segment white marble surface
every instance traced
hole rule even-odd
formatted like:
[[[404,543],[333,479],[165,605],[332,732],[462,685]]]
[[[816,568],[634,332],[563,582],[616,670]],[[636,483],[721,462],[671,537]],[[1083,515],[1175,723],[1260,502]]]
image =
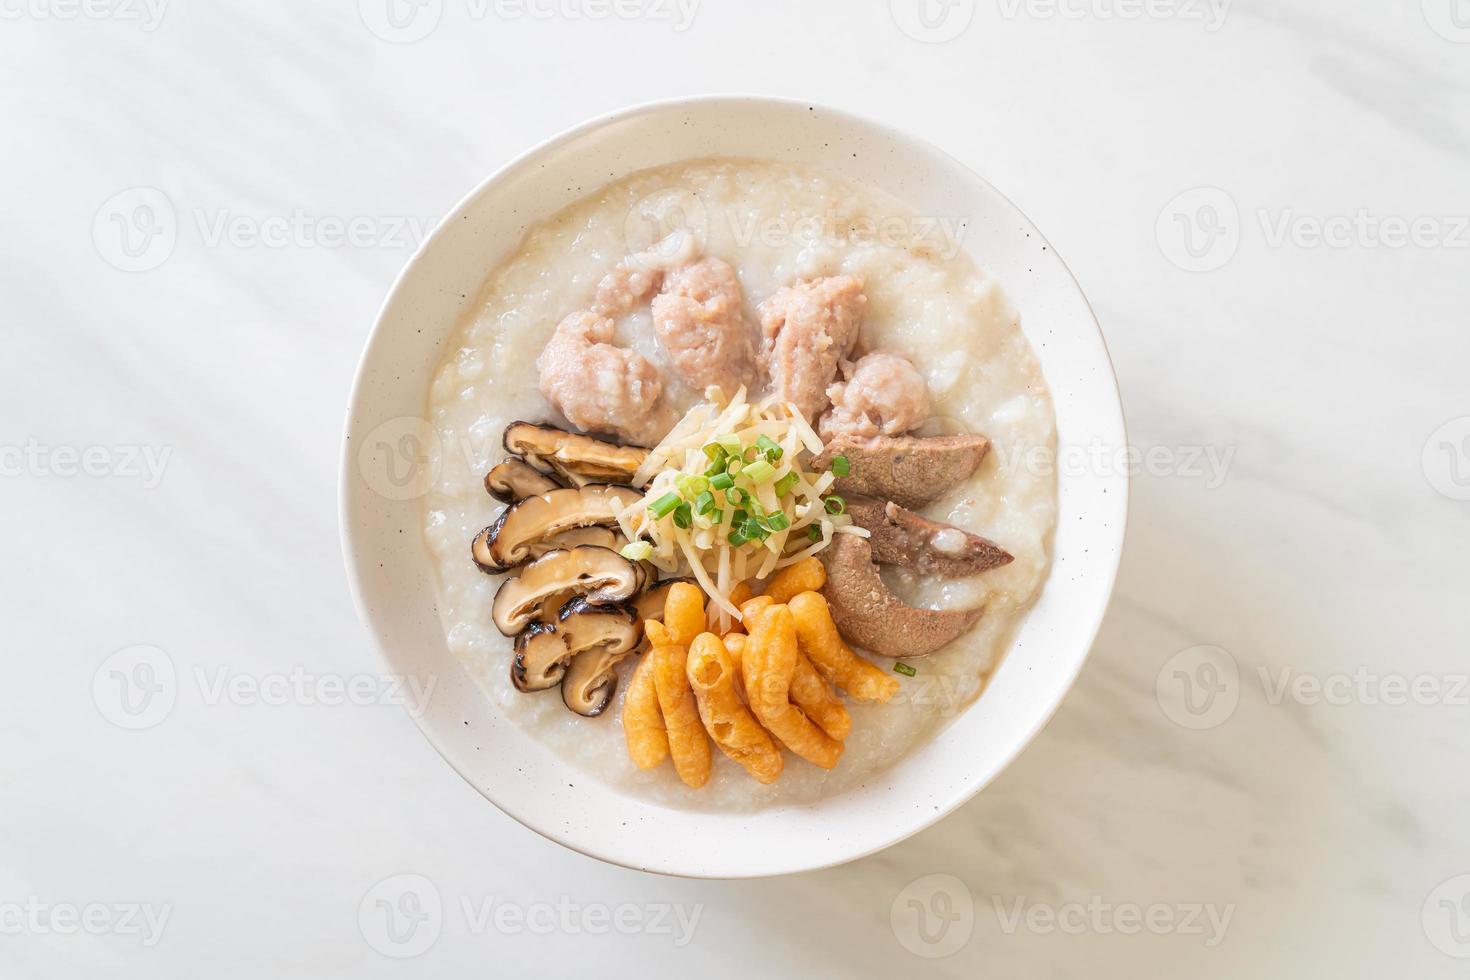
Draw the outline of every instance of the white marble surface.
[[[0,79],[4,79],[2,408],[7,648],[0,683],[0,973],[7,977],[340,976],[822,976],[1465,976],[1470,935],[1466,662],[1470,470],[1470,230],[1470,9],[1463,0],[1376,3],[1170,0],[959,0],[928,34],[898,2],[703,0],[683,26],[654,4],[623,0],[624,20],[588,6],[432,0],[396,34],[357,2],[10,0],[0,6]],[[396,705],[318,703],[322,682],[380,670],[348,601],[337,545],[335,483],[342,414],[356,357],[380,300],[412,244],[411,222],[431,220],[512,154],[588,116],[641,100],[719,89],[795,95],[866,113],[937,141],[987,175],[1046,231],[1092,298],[1115,355],[1136,445],[1159,448],[1135,485],[1131,538],[1114,605],[1082,679],[1044,735],[985,793],[928,832],[875,857],[818,874],[735,884],[661,879],[601,865],[547,843],[500,814],[448,769]],[[110,654],[156,646],[177,671],[177,698],[165,717],[119,715]],[[424,876],[444,910],[396,945],[376,898],[395,899]],[[165,231],[129,257],[114,215]],[[1185,706],[1181,678],[1215,677],[1219,698]],[[1334,246],[1310,240],[1311,225],[1361,215]],[[1278,686],[1283,674],[1327,682],[1330,700]],[[333,240],[331,222],[365,217],[356,246]],[[271,685],[298,669],[313,683],[278,699]],[[1189,463],[1196,449],[1230,462],[1217,477]],[[1417,243],[1394,245],[1395,223],[1421,218]],[[1193,258],[1174,212],[1195,223]],[[926,908],[928,931],[915,929],[910,898]]]

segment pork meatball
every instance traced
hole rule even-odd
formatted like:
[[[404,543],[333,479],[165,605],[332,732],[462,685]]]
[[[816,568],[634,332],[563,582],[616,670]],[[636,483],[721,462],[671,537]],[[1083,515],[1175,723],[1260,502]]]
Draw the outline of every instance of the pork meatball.
[[[668,407],[658,404],[663,387],[656,368],[641,354],[612,345],[615,321],[584,310],[565,317],[537,361],[542,395],[575,426],[585,431],[613,435],[621,441],[644,446],[654,446],[672,426],[674,420]]]
[[[628,313],[647,302],[662,285],[664,274],[663,269],[622,264],[605,275],[598,284],[592,310],[598,317],[615,319]]]
[[[730,395],[754,379],[754,359],[750,335],[742,309],[742,292],[733,267],[718,258],[707,258],[668,273],[662,291],[652,299],[651,308],[655,331],[674,371],[687,386],[699,393],[713,386]]]
[[[826,389],[832,408],[820,418],[819,433],[825,442],[840,434],[864,437],[901,435],[917,428],[929,419],[931,408],[930,396],[924,379],[913,365],[901,355],[881,351],[867,354],[854,364],[843,362],[844,381],[835,382]]]
[[[856,342],[866,301],[860,278],[844,275],[807,281],[776,291],[761,306],[762,364],[770,378],[773,392],[786,401],[792,402],[809,421],[818,418],[830,403],[827,388],[834,381],[840,361],[847,358]]]

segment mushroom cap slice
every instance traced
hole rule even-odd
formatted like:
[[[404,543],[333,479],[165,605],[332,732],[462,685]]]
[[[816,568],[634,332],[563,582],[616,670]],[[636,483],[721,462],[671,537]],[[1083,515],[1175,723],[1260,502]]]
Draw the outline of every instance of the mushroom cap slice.
[[[603,713],[616,691],[618,680],[614,667],[636,650],[641,628],[631,610],[618,606],[593,606],[576,597],[562,609],[560,628],[568,637],[568,644],[574,655],[561,683],[563,701],[570,710],[585,717],[595,717]],[[595,639],[600,634],[604,639],[590,647],[577,648],[579,643]]]
[[[515,653],[510,670],[513,686],[524,692],[543,690],[562,682],[575,659],[587,654],[595,661],[600,652],[620,659],[636,648],[639,634],[635,617],[631,611],[621,605],[599,606],[578,598],[567,603],[555,624],[540,622],[532,623],[515,638]],[[586,688],[586,697],[596,699],[598,687],[606,685],[605,679]],[[605,692],[608,700],[612,693],[610,689]]]
[[[498,589],[492,608],[492,619],[497,629],[508,637],[517,635],[539,616],[544,599],[558,593],[572,593],[586,597],[590,604],[605,605],[626,601],[637,593],[641,578],[635,564],[612,550],[595,546],[581,546],[567,550],[555,550],[528,564],[519,575],[506,580]]]
[[[506,503],[512,503],[530,496],[547,493],[563,486],[550,476],[537,470],[523,459],[512,456],[502,459],[485,475],[484,484],[487,492],[493,497]]]
[[[827,569],[827,581],[822,590],[840,632],[850,643],[882,656],[911,658],[925,656],[943,647],[971,628],[981,617],[983,610],[934,610],[910,606],[894,595],[880,577],[867,541],[855,535],[841,534],[835,536],[831,546],[820,554]]]
[[[862,437],[842,434],[834,437],[811,465],[814,470],[828,469],[834,456],[842,455],[849,460],[850,474],[835,481],[836,491],[842,495],[858,494],[896,503],[912,510],[944,495],[972,476],[989,451],[990,441],[982,435],[956,435],[933,437],[899,436]]]
[[[871,532],[868,540],[873,560],[879,564],[891,564],[946,578],[972,576],[1012,562],[1013,556],[988,539],[949,524],[929,520],[896,504],[858,495],[847,498],[847,510],[856,524]]]
[[[591,545],[619,551],[621,536],[609,526],[595,526],[570,529],[532,543],[530,547],[530,556],[533,560],[541,557],[553,550],[566,550],[580,546]]]
[[[544,473],[557,472],[574,485],[581,486],[593,483],[628,483],[648,455],[648,449],[622,446],[551,426],[519,421],[509,426],[504,433],[504,446],[507,451],[526,460],[528,464]]]
[[[616,516],[622,508],[640,499],[640,495],[630,488],[599,484],[578,488],[561,489],[525,498],[505,508],[493,524],[479,532],[472,543],[472,557],[482,570],[492,574],[506,571],[531,557],[535,543],[572,529],[597,525],[610,526],[616,523]]]

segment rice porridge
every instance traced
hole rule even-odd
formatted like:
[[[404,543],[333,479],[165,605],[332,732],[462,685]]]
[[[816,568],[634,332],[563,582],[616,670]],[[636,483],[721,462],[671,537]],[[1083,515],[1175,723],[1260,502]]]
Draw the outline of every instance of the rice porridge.
[[[975,700],[1046,577],[1057,510],[1056,476],[1021,465],[1034,451],[1055,451],[1055,421],[1047,384],[1002,290],[952,240],[964,227],[914,214],[888,195],[827,173],[757,160],[710,158],[638,173],[597,190],[529,231],[517,252],[490,275],[440,365],[428,396],[428,417],[438,436],[437,481],[425,499],[425,535],[437,572],[438,605],[450,649],[504,714],[595,777],[643,798],[682,808],[734,810],[813,801],[855,786],[894,763]],[[824,548],[825,595],[844,638],[894,688],[884,700],[841,695],[849,723],[836,765],[812,764],[772,721],[750,732],[780,773],[767,783],[703,716],[715,743],[697,789],[680,754],[688,742],[663,687],[654,702],[656,738],[673,749],[674,763],[641,768],[630,759],[631,677],[663,631],[654,625],[639,652],[615,663],[616,689],[605,709],[590,718],[567,708],[573,702],[511,674],[517,652],[539,639],[497,628],[497,594],[512,575],[488,574],[471,556],[506,505],[486,493],[486,474],[507,455],[507,429],[519,421],[549,424],[636,449],[642,483],[613,495],[619,517],[591,530],[617,539],[611,549],[573,548],[597,560],[622,548],[638,575],[613,601],[647,588],[658,575],[690,576],[690,542],[719,547],[697,571],[714,633],[741,629],[726,607],[741,608],[726,584],[743,578],[759,593],[758,570],[803,548]],[[871,477],[891,462],[894,473],[947,440],[972,439],[968,466],[954,485],[906,501],[907,484],[862,511]],[[893,609],[915,617],[911,636],[928,637],[964,616],[964,629],[927,655],[890,657],[853,638],[885,627]],[[882,558],[883,533],[863,531],[886,504],[891,548],[927,541],[912,563]],[[843,569],[859,567],[856,601],[880,590],[884,606],[844,611]],[[566,475],[531,452],[524,475],[538,494]],[[993,543],[995,558],[951,574],[945,570],[959,547],[969,561]],[[727,643],[752,657],[759,630]],[[724,431],[737,415],[749,432],[743,443]],[[815,343],[798,329],[815,316],[823,325]],[[811,661],[840,693],[842,682],[812,653]],[[704,439],[711,470],[690,469]],[[703,431],[686,455],[679,433]],[[736,689],[752,685],[748,658]],[[686,649],[692,681],[697,644]],[[964,454],[935,448],[939,461]],[[591,484],[634,482],[598,477]]]

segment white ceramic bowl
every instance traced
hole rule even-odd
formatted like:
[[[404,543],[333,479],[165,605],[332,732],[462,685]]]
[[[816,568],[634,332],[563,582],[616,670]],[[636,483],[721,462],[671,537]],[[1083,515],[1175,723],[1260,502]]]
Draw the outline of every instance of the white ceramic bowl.
[[[983,696],[930,741],[861,788],[815,803],[734,815],[671,810],[625,795],[570,767],[501,715],[449,653],[437,614],[430,559],[421,536],[421,496],[434,476],[416,461],[415,441],[435,437],[423,420],[430,379],[456,324],[490,271],[518,246],[527,227],[615,176],[692,157],[734,154],[815,165],[891,192],[920,213],[969,216],[964,245],[980,265],[996,275],[1014,303],[1053,392],[1061,447],[1125,447],[1124,423],[1110,359],[1088,304],[1063,263],[1032,224],[992,187],[938,149],[876,123],[812,104],[748,97],[702,97],[632,108],[592,121],[533,149],[492,176],[460,203],[408,262],[380,312],[362,358],[349,406],[341,485],[341,530],[353,597],[393,672],[434,680],[433,695],[415,718],[432,745],[482,794],[526,827],[582,853],[632,868],[697,877],[757,877],[821,868],[878,851],[925,828],[969,799],[999,773],[1041,729],[1063,698],[1087,656],[1111,594],[1124,534],[1128,482],[1124,474],[1059,470],[1059,517],[1051,575]]]

